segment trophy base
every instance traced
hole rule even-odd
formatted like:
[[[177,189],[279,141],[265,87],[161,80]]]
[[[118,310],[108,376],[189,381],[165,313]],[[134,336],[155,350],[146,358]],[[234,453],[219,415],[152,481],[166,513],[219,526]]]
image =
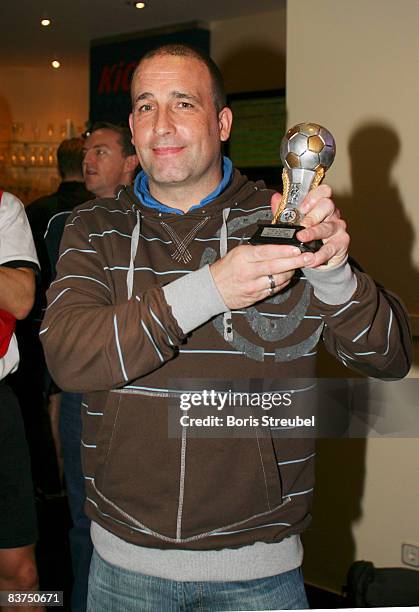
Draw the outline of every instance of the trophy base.
[[[297,232],[305,228],[300,225],[294,225],[286,223],[277,223],[273,224],[268,222],[258,222],[258,228],[252,237],[250,238],[249,243],[254,245],[263,244],[281,244],[296,246],[303,252],[316,252],[323,246],[323,242],[320,240],[315,240],[307,242],[302,242],[295,237]]]

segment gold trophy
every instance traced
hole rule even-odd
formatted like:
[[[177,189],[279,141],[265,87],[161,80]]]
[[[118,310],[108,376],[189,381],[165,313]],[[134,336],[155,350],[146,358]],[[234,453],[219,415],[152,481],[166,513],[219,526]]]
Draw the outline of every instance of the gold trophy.
[[[283,193],[281,202],[271,222],[259,222],[257,230],[250,240],[250,244],[287,244],[297,246],[303,252],[314,252],[320,249],[323,244],[321,240],[315,240],[303,243],[296,238],[296,234],[304,227],[300,224],[304,216],[300,209],[301,204],[309,191],[317,187],[322,181],[326,171],[333,162],[336,150],[334,138],[328,130],[316,123],[301,123],[288,130],[281,142],[280,154],[283,165]]]

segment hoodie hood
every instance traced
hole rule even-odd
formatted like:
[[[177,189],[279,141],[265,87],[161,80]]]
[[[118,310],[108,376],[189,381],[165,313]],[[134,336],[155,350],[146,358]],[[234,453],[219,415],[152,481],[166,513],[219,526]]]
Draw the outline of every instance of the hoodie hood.
[[[215,199],[199,208],[194,207],[185,214],[179,215],[174,212],[163,212],[145,205],[142,201],[136,194],[132,186],[124,186],[118,191],[117,199],[121,199],[124,204],[132,209],[139,210],[141,217],[149,219],[159,219],[168,222],[175,217],[183,219],[195,219],[222,217],[222,212],[224,208],[237,206],[242,202],[253,194],[255,190],[265,190],[266,187],[263,181],[254,182],[250,181],[236,169],[234,169],[231,181],[224,191]],[[270,194],[270,190],[266,190]]]

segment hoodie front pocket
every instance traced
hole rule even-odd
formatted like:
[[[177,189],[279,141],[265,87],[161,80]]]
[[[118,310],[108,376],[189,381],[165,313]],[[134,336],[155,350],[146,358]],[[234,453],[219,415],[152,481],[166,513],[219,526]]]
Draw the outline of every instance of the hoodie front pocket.
[[[282,503],[282,485],[272,440],[256,430],[254,437],[245,439],[231,438],[227,439],[187,438],[186,434],[181,438],[168,438],[167,411],[164,398],[147,398],[143,403],[139,396],[112,392],[98,441],[98,467],[95,481],[98,492],[114,509],[118,508],[125,521],[143,525],[157,535],[178,540],[199,536],[227,525],[248,520],[255,516],[271,512]]]
[[[186,441],[184,468],[184,481],[182,485],[182,511],[180,532],[182,538],[191,537],[221,528],[226,525],[243,522],[261,514],[269,513],[282,504],[282,489],[279,471],[271,438],[258,437],[255,431],[255,437],[248,439],[190,439]]]

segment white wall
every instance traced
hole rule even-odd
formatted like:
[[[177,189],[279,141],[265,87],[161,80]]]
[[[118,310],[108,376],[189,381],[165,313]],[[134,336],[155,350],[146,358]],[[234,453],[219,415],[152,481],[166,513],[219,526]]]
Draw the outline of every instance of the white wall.
[[[335,198],[349,224],[352,237],[352,252],[364,267],[389,288],[396,290],[408,304],[411,312],[419,314],[419,214],[417,181],[418,147],[417,107],[419,96],[418,62],[419,52],[419,3],[415,0],[403,0],[402,4],[371,0],[289,0],[287,15],[287,98],[290,125],[308,120],[323,124],[333,132],[337,142],[337,157],[326,178],[335,190]],[[305,537],[306,551],[305,575],[308,581],[339,591],[350,563],[356,559],[367,559],[379,566],[401,566],[401,542],[419,543],[419,449],[417,439],[370,439],[364,440],[336,440],[320,441],[313,525]],[[397,383],[388,383],[387,396],[395,411],[407,399],[402,386],[396,388]],[[419,374],[419,350],[416,342],[416,365],[410,375]]]

